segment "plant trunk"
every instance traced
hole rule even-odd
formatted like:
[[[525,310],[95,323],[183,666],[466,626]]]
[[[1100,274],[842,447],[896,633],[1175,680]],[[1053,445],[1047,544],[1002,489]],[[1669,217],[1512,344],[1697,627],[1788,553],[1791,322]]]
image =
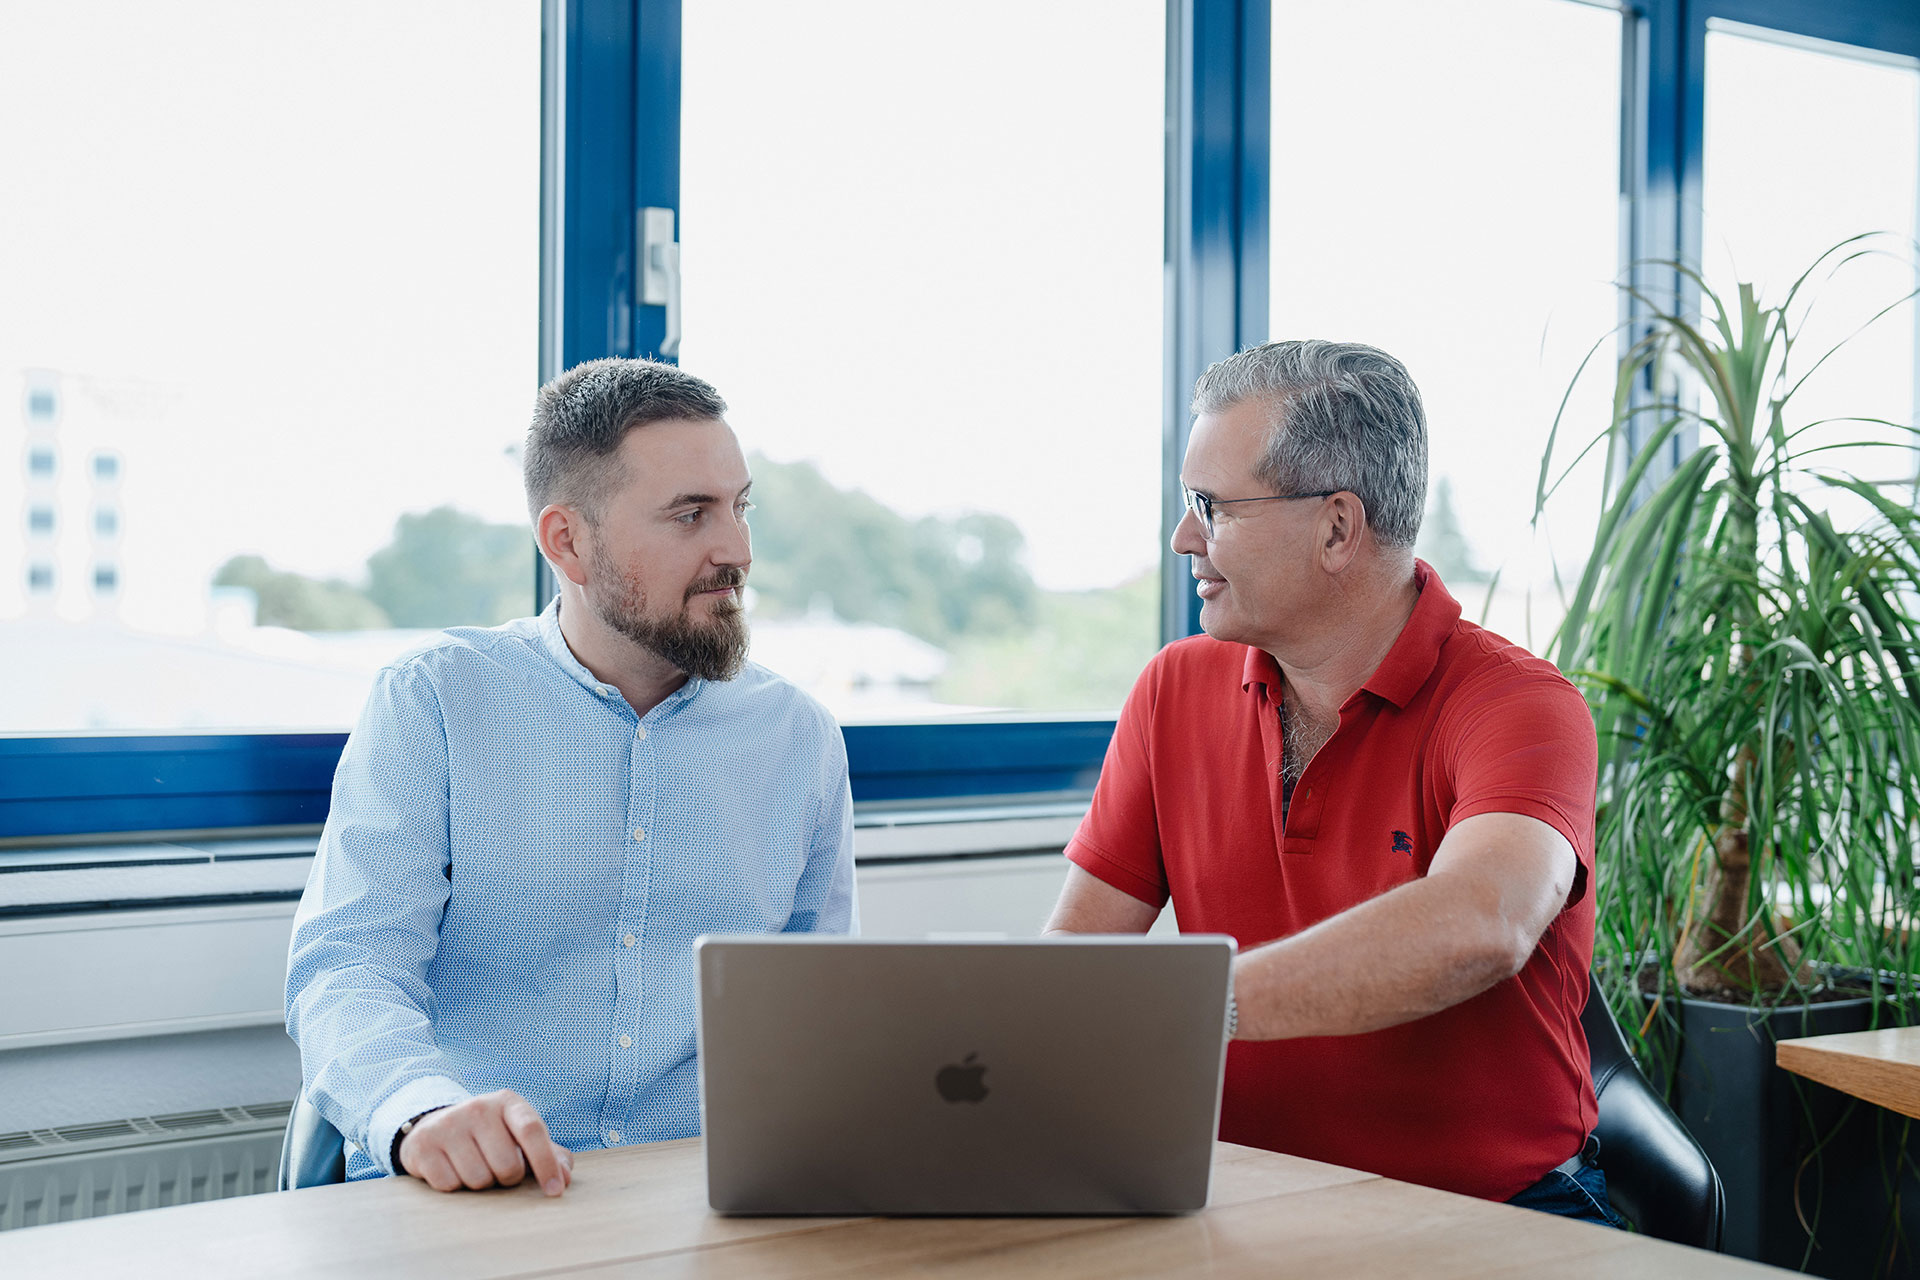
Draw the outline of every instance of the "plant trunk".
[[[1674,961],[1681,988],[1692,995],[1745,1003],[1757,992],[1777,992],[1789,986],[1801,968],[1799,948],[1793,938],[1782,936],[1770,905],[1764,903],[1756,916],[1749,909],[1753,870],[1747,787],[1758,757],[1750,744],[1738,750],[1722,804],[1721,821],[1714,842],[1715,857],[1708,868],[1702,894],[1705,910],[1690,921]]]
[[[1758,992],[1784,991],[1802,965],[1796,941],[1782,936],[1770,900],[1750,906],[1754,876],[1749,789],[1759,762],[1757,732],[1737,749],[1720,804],[1720,822],[1714,837],[1714,857],[1707,870],[1701,894],[1702,910],[1683,924],[1685,932],[1675,956],[1676,973],[1682,989],[1694,995],[1746,1003]],[[1755,581],[1759,580],[1758,528],[1759,484],[1749,480],[1732,500],[1727,521],[1727,552],[1730,562],[1753,567]],[[1759,607],[1737,588],[1728,594],[1727,605],[1734,633],[1729,676],[1735,679],[1752,671],[1754,656],[1746,640],[1759,631]],[[1750,471],[1737,459],[1729,459],[1736,478]]]

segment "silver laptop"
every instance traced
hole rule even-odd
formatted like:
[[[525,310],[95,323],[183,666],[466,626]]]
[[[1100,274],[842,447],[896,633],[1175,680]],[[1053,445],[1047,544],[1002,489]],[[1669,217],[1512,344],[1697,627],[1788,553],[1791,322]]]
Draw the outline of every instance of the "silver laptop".
[[[786,935],[698,939],[700,1079],[710,1206],[740,1214],[1166,1214],[1198,1210],[1207,1202],[1225,1053],[1224,1018],[1233,946],[1227,937],[1063,938],[1028,941],[899,941]]]

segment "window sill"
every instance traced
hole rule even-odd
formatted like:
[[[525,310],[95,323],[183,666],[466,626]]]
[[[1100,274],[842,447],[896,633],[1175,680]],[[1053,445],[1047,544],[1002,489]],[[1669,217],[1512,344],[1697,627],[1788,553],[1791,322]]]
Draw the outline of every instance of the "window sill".
[[[304,888],[317,842],[317,833],[288,836],[55,845],[0,849],[0,920],[48,915],[297,900]],[[1060,853],[1086,811],[1085,799],[969,806],[923,807],[856,805],[855,852],[857,865],[870,866]]]

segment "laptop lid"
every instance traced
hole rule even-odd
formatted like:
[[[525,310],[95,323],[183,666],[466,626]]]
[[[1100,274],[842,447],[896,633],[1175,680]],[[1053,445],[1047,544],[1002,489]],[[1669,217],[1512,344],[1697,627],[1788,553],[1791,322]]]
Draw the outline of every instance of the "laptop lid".
[[[699,1063],[710,1205],[720,1212],[770,1214],[1139,1214],[1195,1211],[1207,1201],[1225,1055],[1224,1018],[1233,945],[1227,937],[1076,937],[1023,941],[906,941],[784,935],[752,938],[704,937],[696,942],[699,971]]]

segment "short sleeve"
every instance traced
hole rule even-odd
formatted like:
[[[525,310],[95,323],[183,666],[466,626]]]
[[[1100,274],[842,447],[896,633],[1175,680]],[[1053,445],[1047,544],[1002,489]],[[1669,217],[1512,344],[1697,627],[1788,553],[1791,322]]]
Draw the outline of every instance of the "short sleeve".
[[[1164,906],[1170,895],[1161,850],[1158,819],[1151,773],[1151,731],[1161,659],[1156,658],[1139,677],[1124,706],[1109,744],[1089,810],[1066,849],[1065,856],[1076,865],[1106,883],[1156,909]]]
[[[1590,713],[1579,691],[1541,659],[1506,669],[1469,694],[1448,743],[1454,799],[1446,818],[1448,827],[1481,813],[1503,812],[1532,817],[1558,830],[1572,845],[1579,864],[1568,905],[1579,902],[1592,878],[1598,745]]]

